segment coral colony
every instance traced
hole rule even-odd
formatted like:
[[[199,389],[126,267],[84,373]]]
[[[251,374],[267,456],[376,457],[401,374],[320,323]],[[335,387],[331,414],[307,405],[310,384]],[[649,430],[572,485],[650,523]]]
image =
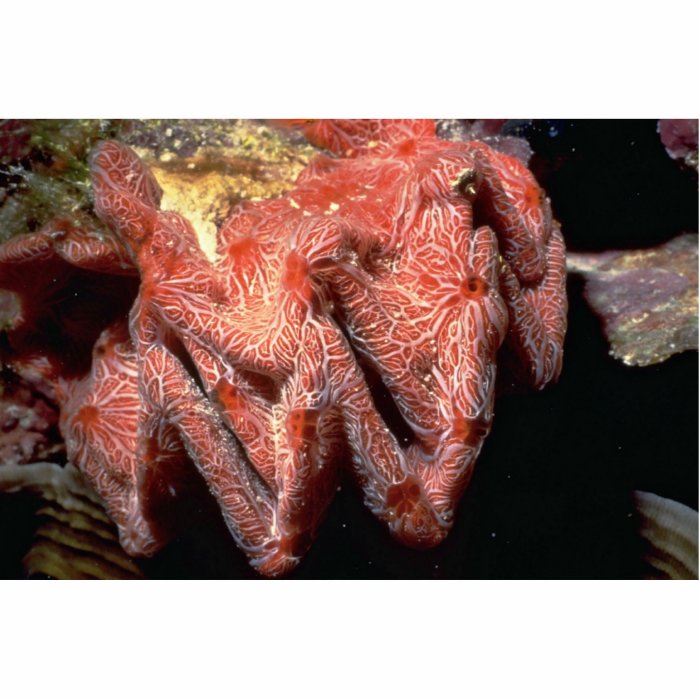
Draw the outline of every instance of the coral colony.
[[[453,142],[436,139],[434,122],[417,120],[320,120],[303,126],[309,141],[327,150],[302,172],[293,190],[276,199],[238,204],[219,231],[215,255],[205,256],[187,219],[159,208],[161,189],[152,174],[130,149],[114,141],[101,142],[90,157],[95,209],[105,228],[93,231],[56,220],[38,232],[18,237],[0,247],[0,287],[15,292],[21,308],[8,337],[7,361],[16,372],[39,383],[59,407],[68,456],[100,496],[118,527],[122,545],[132,555],[151,555],[167,542],[196,467],[215,498],[235,541],[259,572],[270,577],[290,572],[310,546],[337,487],[342,468],[351,469],[367,505],[401,542],[416,548],[437,545],[446,535],[492,421],[496,381],[539,389],[559,376],[566,321],[565,250],[547,198],[523,163],[477,142]]]

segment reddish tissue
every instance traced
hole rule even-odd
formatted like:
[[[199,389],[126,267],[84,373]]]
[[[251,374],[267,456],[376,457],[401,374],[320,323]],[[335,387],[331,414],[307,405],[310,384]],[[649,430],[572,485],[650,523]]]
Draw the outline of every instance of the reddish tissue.
[[[0,286],[17,294],[22,310],[9,336],[5,359],[20,374],[42,380],[60,407],[60,426],[70,456],[105,502],[129,554],[149,555],[163,545],[173,531],[178,502],[188,497],[193,463],[216,498],[234,539],[260,573],[277,576],[290,570],[310,546],[336,489],[342,464],[353,471],[367,505],[400,541],[417,548],[435,545],[445,537],[492,421],[496,380],[541,388],[560,374],[566,318],[564,245],[546,197],[522,163],[479,142],[451,142],[437,139],[432,121],[393,120],[303,121],[307,139],[330,152],[308,165],[292,191],[279,199],[239,204],[218,232],[216,256],[207,259],[188,220],[159,208],[161,187],[133,151],[114,141],[99,144],[90,159],[96,211],[108,231],[77,230],[59,221],[0,246]]]

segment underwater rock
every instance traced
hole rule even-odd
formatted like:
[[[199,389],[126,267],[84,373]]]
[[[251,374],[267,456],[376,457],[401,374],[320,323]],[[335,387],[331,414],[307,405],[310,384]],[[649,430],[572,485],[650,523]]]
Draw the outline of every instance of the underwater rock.
[[[22,120],[0,120],[0,241],[6,240],[17,234],[36,229],[57,216],[65,217],[75,225],[90,225],[98,222],[91,212],[88,168],[86,160],[89,150],[96,141],[114,134],[118,131],[118,123],[93,119],[82,120],[26,119]]]
[[[135,122],[121,131],[120,140],[133,148],[155,176],[163,192],[161,206],[166,210],[174,211],[188,219],[194,228],[200,245],[207,255],[214,255],[217,230],[235,205],[244,200],[256,201],[279,196],[292,189],[298,176],[318,150],[290,130],[274,128],[260,121],[242,120],[147,120]]]
[[[60,215],[76,224],[100,228],[100,223],[91,209],[87,154],[98,140],[116,138],[133,147],[158,177],[164,192],[163,202],[168,208],[189,218],[204,241],[213,235],[234,205],[242,200],[277,196],[291,189],[297,176],[317,151],[296,133],[272,128],[259,120],[16,120],[0,120],[0,242],[17,234],[38,229]]]
[[[656,248],[630,251],[613,251],[601,253],[567,253],[568,271],[582,274],[586,278],[585,297],[603,322],[604,331],[610,344],[610,354],[628,365],[644,366],[664,361],[673,354],[698,349],[698,234],[683,234]]]
[[[658,125],[658,130],[662,142],[667,152],[673,159],[682,161],[687,166],[698,170],[698,119],[660,119]]]
[[[10,379],[6,377],[0,380],[0,465],[9,465],[29,462],[38,459],[46,459],[50,454],[59,450],[61,446],[55,444],[55,436],[50,436],[49,432],[57,427],[58,417],[57,411],[27,385],[17,378]]]

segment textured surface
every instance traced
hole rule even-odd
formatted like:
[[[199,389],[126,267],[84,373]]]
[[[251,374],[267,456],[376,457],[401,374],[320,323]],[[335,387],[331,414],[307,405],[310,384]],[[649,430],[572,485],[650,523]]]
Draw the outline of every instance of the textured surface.
[[[587,281],[585,295],[594,310],[602,319],[605,332],[611,347],[611,354],[628,365],[644,366],[664,361],[674,354],[698,348],[698,234],[684,234],[660,246],[651,249],[588,254],[568,253],[567,261],[570,271],[583,274]]]
[[[28,578],[87,579],[141,578],[141,573],[138,567],[124,552],[119,545],[115,526],[105,514],[103,506],[86,484],[80,472],[70,463],[64,466],[48,462],[36,462],[25,464],[0,464],[0,493],[21,492],[39,497],[42,501],[36,512],[37,526],[32,535],[32,542],[23,560],[23,571]]]
[[[698,512],[678,502],[647,492],[635,491],[633,495],[635,504],[640,520],[640,531],[645,543],[645,560],[649,568],[646,574],[647,578],[698,579]]]
[[[20,295],[24,316],[10,335],[18,371],[39,374],[54,382],[68,452],[106,502],[125,547],[134,554],[152,553],[168,539],[170,505],[188,491],[190,457],[216,498],[235,539],[261,573],[278,574],[291,569],[310,544],[338,483],[339,467],[348,460],[371,509],[399,539],[413,546],[433,546],[445,536],[493,417],[497,354],[506,381],[540,388],[559,374],[566,313],[563,243],[544,196],[531,174],[516,160],[478,143],[450,143],[436,139],[431,122],[316,122],[305,129],[310,140],[338,156],[317,158],[300,176],[296,189],[275,201],[241,204],[218,232],[216,253],[205,256],[189,223],[179,215],[159,210],[160,186],[134,153],[116,142],[105,142],[93,154],[92,171],[97,213],[114,235],[54,226],[0,248],[0,282]],[[47,307],[64,309],[66,288],[104,309],[78,330],[93,356],[64,358],[58,348],[38,353],[40,319]],[[27,289],[27,270],[45,274],[51,303],[37,304]],[[394,405],[394,417],[380,414],[367,382],[387,389]],[[127,325],[122,318],[137,274],[141,285]]]
[[[658,125],[658,130],[663,144],[670,156],[677,160],[681,160],[689,167],[698,170],[698,119],[660,119]]]

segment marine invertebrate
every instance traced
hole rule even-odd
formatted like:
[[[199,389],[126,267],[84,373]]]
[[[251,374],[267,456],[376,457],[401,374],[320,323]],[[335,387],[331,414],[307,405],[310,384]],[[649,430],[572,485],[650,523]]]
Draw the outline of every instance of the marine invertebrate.
[[[545,195],[523,164],[478,142],[456,143],[436,139],[433,122],[401,120],[313,122],[305,128],[310,140],[336,156],[320,156],[303,171],[294,190],[275,200],[240,203],[218,232],[215,255],[206,257],[188,220],[159,208],[161,192],[156,180],[131,150],[112,140],[99,144],[90,160],[96,212],[110,231],[101,232],[54,222],[37,233],[14,239],[0,248],[0,286],[19,295],[22,311],[9,336],[9,358],[16,370],[44,378],[59,404],[67,451],[106,503],[128,552],[139,555],[152,553],[168,539],[176,500],[186,492],[191,460],[217,500],[234,538],[260,572],[273,576],[289,571],[309,547],[337,485],[340,465],[347,463],[362,488],[366,504],[402,542],[421,548],[443,540],[492,421],[497,369],[511,382],[541,388],[560,372],[566,312],[564,246]],[[371,395],[372,383],[383,383],[398,409],[394,418],[382,415]],[[55,329],[54,341],[47,341],[46,327]]]
[[[633,496],[635,506],[640,522],[640,534],[644,541],[644,558],[646,565],[645,578],[698,579],[698,512],[682,503],[644,491],[634,491]]]
[[[22,560],[22,567],[27,577],[49,577],[61,579],[92,579],[139,578],[143,576],[136,563],[130,559],[119,545],[117,529],[105,513],[97,495],[87,486],[81,473],[70,462],[64,466],[50,462],[34,462],[22,464],[0,464],[0,494],[17,492],[30,493],[38,499],[35,515],[36,526],[33,530],[33,541]]]

